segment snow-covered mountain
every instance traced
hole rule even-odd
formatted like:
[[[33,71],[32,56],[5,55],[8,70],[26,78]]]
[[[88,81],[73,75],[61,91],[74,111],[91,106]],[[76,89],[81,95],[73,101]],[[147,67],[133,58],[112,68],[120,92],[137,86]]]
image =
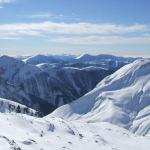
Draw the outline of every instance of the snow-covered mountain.
[[[23,62],[19,60],[15,59],[11,57],[6,56],[2,56],[1,58],[0,56],[0,97],[13,100],[13,101],[18,102],[31,108],[39,110],[42,112],[44,111],[44,113],[48,113],[55,108],[57,108],[50,103],[49,103],[44,99],[42,99],[39,95],[38,97],[38,92],[35,96],[32,92],[35,88],[37,89],[38,88],[36,82],[37,79],[38,81],[38,75],[41,74],[42,74],[43,78],[45,78],[44,73],[38,67],[31,65],[26,64]],[[25,85],[27,81],[29,83],[26,88],[29,89],[32,87],[32,91],[29,92],[25,90],[25,88],[24,83]]]
[[[12,112],[25,114],[33,116],[38,116],[38,112],[37,112],[34,110],[18,103],[12,101],[7,99],[0,98],[0,113],[12,113]]]
[[[68,63],[77,64],[81,64],[96,65],[96,64],[101,67],[109,69],[116,68],[118,69],[126,64],[130,63],[137,59],[137,58],[126,57],[122,57],[105,54],[95,55],[84,54],[77,57],[78,56],[68,55],[37,55],[28,57],[24,59],[22,59],[24,62],[30,64],[35,65],[43,63],[49,63],[47,64],[55,63],[59,64],[63,63],[68,64]]]
[[[131,63],[134,59],[130,58],[126,58],[118,57],[110,55],[100,55],[96,56],[86,55],[76,58],[73,56],[61,55],[63,56],[39,55],[35,55],[37,56],[28,57],[22,61],[20,57],[15,58],[7,56],[0,56],[0,97],[10,99],[32,108],[40,110],[44,115],[49,113],[58,107],[64,104],[69,103],[73,101],[82,96],[93,89],[99,81],[100,81],[105,77],[111,74],[121,67],[127,63]]]
[[[42,63],[63,63],[64,61],[64,60],[58,57],[50,55],[39,55],[41,54],[33,56],[32,56],[22,60],[25,61],[23,62],[34,65]]]
[[[37,54],[39,55],[29,56],[25,58],[21,57],[23,58],[19,57],[19,58],[26,63],[30,64],[35,65],[43,63],[49,63],[47,64],[56,63],[60,63],[58,64],[63,63],[73,62],[74,61],[76,57],[73,55],[45,55]]]
[[[111,55],[105,54],[97,55],[93,56],[95,55],[84,54],[84,55],[79,56],[75,58],[75,62],[81,63],[92,64],[100,64],[101,66],[102,67],[111,69],[109,68],[119,68],[134,61],[135,60],[139,58],[123,57],[122,57]]]
[[[92,66],[83,68],[68,67],[50,64],[41,64],[37,65],[42,71],[47,73],[48,77],[47,84],[44,88],[45,92],[47,89],[51,92],[46,99],[49,99],[51,102],[52,103],[57,106],[61,106],[62,104],[70,102],[80,97],[95,87],[99,80],[101,80],[105,77],[113,72],[114,71],[103,69],[105,68],[96,67]]]
[[[111,70],[100,67],[96,65],[88,65],[67,63],[64,64],[60,63],[54,64],[44,63],[36,65],[32,65],[11,57],[6,56],[2,56],[0,59],[0,96],[4,98],[10,99],[35,109],[39,109],[41,111],[45,114],[47,114],[52,111],[59,106],[70,102],[80,97],[94,88],[97,83],[101,80],[108,75],[113,73],[116,70]]]
[[[125,66],[113,74],[107,77],[98,84],[96,88],[82,97],[75,101],[70,104],[65,105],[59,108],[50,115],[55,116],[70,120],[77,120],[89,122],[108,122],[125,128],[135,133],[143,135],[150,134],[150,59],[142,59],[134,62]]]
[[[0,113],[0,121],[1,125],[0,130],[0,150],[40,150],[84,150],[82,149],[91,150],[91,149],[98,150],[149,150],[150,146],[150,134],[149,130],[150,124],[150,108],[150,81],[150,60],[145,59],[136,61],[133,63],[125,66],[113,74],[107,77],[98,84],[95,89],[85,95],[76,101],[61,107],[56,110],[51,114],[42,118],[38,118],[23,114],[11,113]],[[47,66],[40,65],[39,68],[43,69]]]

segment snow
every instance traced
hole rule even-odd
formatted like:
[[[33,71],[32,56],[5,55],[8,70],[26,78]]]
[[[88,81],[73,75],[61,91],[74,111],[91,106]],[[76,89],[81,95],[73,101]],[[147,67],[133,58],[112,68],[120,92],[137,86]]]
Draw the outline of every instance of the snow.
[[[10,113],[20,111],[17,113],[25,113],[29,115],[36,115],[37,112],[34,110],[30,108],[28,108],[28,107],[12,101],[7,99],[1,98],[0,99],[0,113]],[[18,109],[19,106],[19,111]]]
[[[0,116],[0,150],[51,150],[84,150],[82,149],[91,150],[149,150],[150,148],[150,84],[150,60],[137,60],[135,62],[120,69],[120,70],[106,78],[98,84],[96,88],[79,99],[69,104],[63,106],[59,108],[51,114],[42,118],[38,118],[24,114],[20,114],[1,111]],[[9,100],[0,99],[8,104]],[[11,102],[15,105],[18,104]]]
[[[38,67],[31,65],[26,64],[23,62],[12,57],[6,56],[1,56],[0,59],[0,77],[1,77],[6,80],[7,80],[9,84],[9,81],[11,85],[15,83],[11,83],[13,81],[17,84],[19,82],[23,82],[21,81],[26,80],[30,78],[36,74],[41,72],[41,71]]]
[[[127,57],[129,58],[122,57],[111,55],[106,54],[94,55],[85,54],[81,55],[75,58],[75,61],[78,62],[82,62],[90,64],[93,64],[98,63],[102,65],[103,64],[106,68],[106,66],[109,67],[111,66],[112,68],[115,67],[113,68],[120,66],[120,67],[124,65],[122,64],[127,64],[132,62],[137,59],[138,59],[140,58],[135,58]]]
[[[39,55],[41,54],[33,56],[27,58],[23,60],[25,63],[33,64],[34,65],[42,63],[57,63],[62,62],[64,61],[60,59],[55,56],[51,55]]]
[[[78,64],[76,65],[80,68],[71,67],[74,65],[67,63],[68,64],[63,63],[63,65],[59,60],[59,63],[50,63],[52,57],[53,58],[67,60],[71,60],[72,56],[60,56],[36,55],[38,56],[28,57],[25,59],[38,60],[42,62],[42,64],[34,65],[25,62],[15,58],[7,56],[1,56],[0,59],[0,97],[8,98],[26,105],[35,109],[40,109],[40,111],[44,111],[40,107],[35,104],[37,102],[39,106],[41,102],[47,104],[48,102],[51,106],[49,112],[50,112],[57,107],[61,105],[65,104],[78,98],[83,95],[88,91],[94,88],[97,83],[106,76],[112,73],[112,71],[101,68],[102,67],[93,66]],[[49,60],[47,63],[44,63],[45,57]],[[35,97],[39,100],[35,102]],[[81,70],[80,66],[84,67]]]
[[[92,149],[97,150],[101,149],[102,150],[134,150],[132,149],[141,150],[148,150],[150,146],[150,141],[149,137],[136,136],[128,131],[122,128],[113,125],[108,123],[85,123],[70,121],[66,121],[60,118],[54,118],[50,117],[46,118],[37,118],[25,115],[13,114],[0,113],[0,120],[1,124],[0,133],[0,150],[8,150],[12,149],[19,150],[50,150],[48,149],[57,150],[81,150],[85,149],[90,150]]]
[[[60,117],[69,120],[79,120],[85,122],[108,122],[125,128],[133,132],[141,135],[145,135],[150,133],[150,124],[149,120],[150,108],[149,110],[150,102],[150,59],[142,59],[136,61],[131,64],[125,66],[113,74],[107,77],[98,84],[96,88],[82,97],[75,101],[70,104],[65,105],[59,108],[50,115],[51,116]]]

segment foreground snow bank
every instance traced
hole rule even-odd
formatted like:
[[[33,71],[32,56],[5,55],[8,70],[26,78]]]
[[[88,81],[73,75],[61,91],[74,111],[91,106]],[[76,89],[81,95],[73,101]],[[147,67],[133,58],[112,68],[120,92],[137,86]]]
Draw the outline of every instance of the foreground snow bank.
[[[150,146],[150,138],[146,137],[137,136],[124,129],[108,123],[87,123],[70,121],[66,121],[62,119],[49,117],[47,118],[36,118],[29,116],[25,115],[13,114],[0,113],[0,121],[1,125],[0,130],[0,150],[12,150],[10,149],[19,150],[48,150],[52,149],[53,150],[84,150],[82,149],[91,150],[91,149],[98,150],[142,150],[148,150]]]

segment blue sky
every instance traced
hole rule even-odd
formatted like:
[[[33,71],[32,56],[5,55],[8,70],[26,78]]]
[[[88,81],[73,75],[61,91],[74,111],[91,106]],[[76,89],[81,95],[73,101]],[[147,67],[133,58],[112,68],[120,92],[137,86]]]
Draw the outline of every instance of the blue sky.
[[[150,0],[0,0],[0,54],[17,55],[30,55],[39,53],[48,54],[76,54],[89,53],[94,54],[107,53],[116,55],[131,56],[139,56],[150,57]]]

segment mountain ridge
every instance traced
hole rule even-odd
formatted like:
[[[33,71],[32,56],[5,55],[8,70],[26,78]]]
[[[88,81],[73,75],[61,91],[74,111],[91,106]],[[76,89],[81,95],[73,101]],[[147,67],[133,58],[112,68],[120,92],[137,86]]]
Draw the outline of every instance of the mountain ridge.
[[[150,103],[149,99],[150,97],[149,93],[150,87],[150,59],[141,59],[143,60],[138,60],[132,63],[125,66],[111,75],[103,79],[96,87],[96,88],[91,91],[72,103],[63,106],[54,111],[51,115],[54,116],[59,117],[70,120],[77,120],[91,122],[98,122],[96,121],[105,122],[109,122],[120,126],[128,129],[139,134],[145,135],[150,133],[149,122],[148,118]],[[141,121],[145,118],[146,119],[144,123]],[[140,117],[137,116],[144,116]]]

